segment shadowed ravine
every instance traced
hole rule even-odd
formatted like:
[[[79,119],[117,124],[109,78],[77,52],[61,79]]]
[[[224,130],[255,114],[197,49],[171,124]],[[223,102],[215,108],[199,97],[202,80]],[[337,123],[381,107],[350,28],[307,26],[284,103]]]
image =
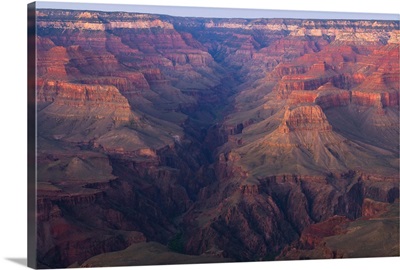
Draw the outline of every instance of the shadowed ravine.
[[[398,236],[398,214],[394,211],[399,199],[399,24],[393,21],[342,21],[275,19],[265,20],[183,18],[143,14],[48,10],[37,10],[38,81],[38,267],[42,268],[242,261],[373,256],[386,238],[377,233],[368,238],[368,232],[374,229]],[[378,256],[399,256],[398,242],[391,242]],[[356,236],[369,242],[369,250],[357,251],[358,245],[348,245]]]

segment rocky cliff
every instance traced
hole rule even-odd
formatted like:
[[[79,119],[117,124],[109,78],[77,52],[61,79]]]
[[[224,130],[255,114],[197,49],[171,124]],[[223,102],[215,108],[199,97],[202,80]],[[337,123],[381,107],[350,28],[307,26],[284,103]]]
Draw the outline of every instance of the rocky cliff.
[[[188,262],[240,261],[300,258],[314,258],[371,256],[366,253],[349,253],[342,250],[342,237],[367,237],[363,230],[353,235],[352,227],[362,218],[379,218],[396,203],[399,196],[398,178],[399,162],[399,23],[395,21],[191,18],[121,12],[37,10],[37,36],[38,182],[38,260],[43,267],[96,266],[115,262],[115,256],[132,264],[132,253],[142,262],[142,254],[137,254],[138,247],[144,247],[143,256],[152,254],[147,248],[159,250],[160,263],[171,263],[163,259],[166,255]],[[399,227],[385,221],[380,229]],[[394,255],[391,249],[381,256]],[[332,235],[340,240],[328,241]]]
[[[345,258],[357,256],[363,257],[373,251],[376,256],[386,256],[389,254],[393,256],[399,256],[399,248],[398,241],[393,239],[398,237],[398,218],[396,212],[398,208],[398,204],[388,206],[387,204],[367,200],[363,209],[368,214],[361,218],[354,221],[348,219],[342,216],[335,216],[323,222],[311,225],[304,230],[299,240],[289,247],[285,248],[277,258],[281,260],[300,259],[329,258]],[[355,236],[359,241],[354,241]],[[365,247],[360,248],[361,244]]]

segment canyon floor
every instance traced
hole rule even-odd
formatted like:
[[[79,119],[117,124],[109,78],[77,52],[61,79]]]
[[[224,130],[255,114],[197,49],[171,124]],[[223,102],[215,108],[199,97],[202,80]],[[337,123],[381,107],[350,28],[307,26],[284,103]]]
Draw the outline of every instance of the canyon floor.
[[[192,18],[133,13],[40,9],[36,11],[37,88],[37,268],[80,267],[274,260],[385,256],[399,256],[399,52],[400,34],[398,21],[272,19],[226,19]]]

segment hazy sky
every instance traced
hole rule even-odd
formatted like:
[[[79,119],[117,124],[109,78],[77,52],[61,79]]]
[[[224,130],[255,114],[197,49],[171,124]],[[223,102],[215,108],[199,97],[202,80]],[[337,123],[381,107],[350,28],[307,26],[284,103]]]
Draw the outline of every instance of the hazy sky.
[[[182,7],[139,5],[113,4],[74,3],[60,2],[36,2],[36,8],[43,8],[68,9],[79,10],[118,11],[145,13],[164,14],[176,16],[195,17],[231,18],[294,18],[317,19],[346,19],[399,20],[399,14],[358,13],[348,12],[327,12],[305,11],[294,11],[272,10],[222,8]]]

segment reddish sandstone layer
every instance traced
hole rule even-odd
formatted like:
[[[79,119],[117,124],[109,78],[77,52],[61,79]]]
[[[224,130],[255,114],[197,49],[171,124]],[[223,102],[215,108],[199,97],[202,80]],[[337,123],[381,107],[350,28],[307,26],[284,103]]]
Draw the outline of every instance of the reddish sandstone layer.
[[[341,216],[335,216],[323,222],[310,225],[302,233],[300,238],[282,251],[277,260],[300,259],[333,258],[342,258],[351,257],[355,255],[369,254],[369,252],[374,251],[375,255],[386,256],[394,256],[399,253],[398,241],[392,237],[398,237],[398,223],[394,222],[396,218],[396,208],[398,211],[398,206],[366,199],[363,204],[363,216],[355,220],[350,220]]]
[[[46,114],[55,114],[61,117],[81,117],[88,113],[91,111],[95,111],[95,117],[99,118],[103,118],[111,116],[114,120],[123,121],[129,121],[132,114],[128,102],[125,97],[122,96],[116,87],[110,85],[108,86],[70,83],[58,81],[45,81],[38,94],[39,101],[46,102],[53,102],[50,107],[46,107]]]
[[[38,48],[39,46],[38,55],[38,61],[37,72],[40,77],[44,75],[49,76],[55,78],[65,78],[67,75],[66,66],[70,60],[65,47],[59,46],[55,46],[51,40],[47,39],[42,39],[38,38]],[[45,47],[46,45],[40,45],[46,42],[49,44],[46,46],[52,46],[49,50],[44,51],[40,50],[41,46]]]
[[[290,108],[286,110],[279,130],[284,133],[300,131],[314,130],[315,131],[328,131],[333,130],[327,119],[325,115],[322,111],[320,107],[316,105],[305,105],[303,106],[297,106]]]
[[[369,106],[381,108],[397,106],[399,105],[399,91],[391,87],[391,83],[393,83],[392,77],[388,75],[384,76],[383,74],[379,73],[374,73],[367,78],[364,82],[355,88],[352,92],[352,102],[355,104],[365,106]]]

